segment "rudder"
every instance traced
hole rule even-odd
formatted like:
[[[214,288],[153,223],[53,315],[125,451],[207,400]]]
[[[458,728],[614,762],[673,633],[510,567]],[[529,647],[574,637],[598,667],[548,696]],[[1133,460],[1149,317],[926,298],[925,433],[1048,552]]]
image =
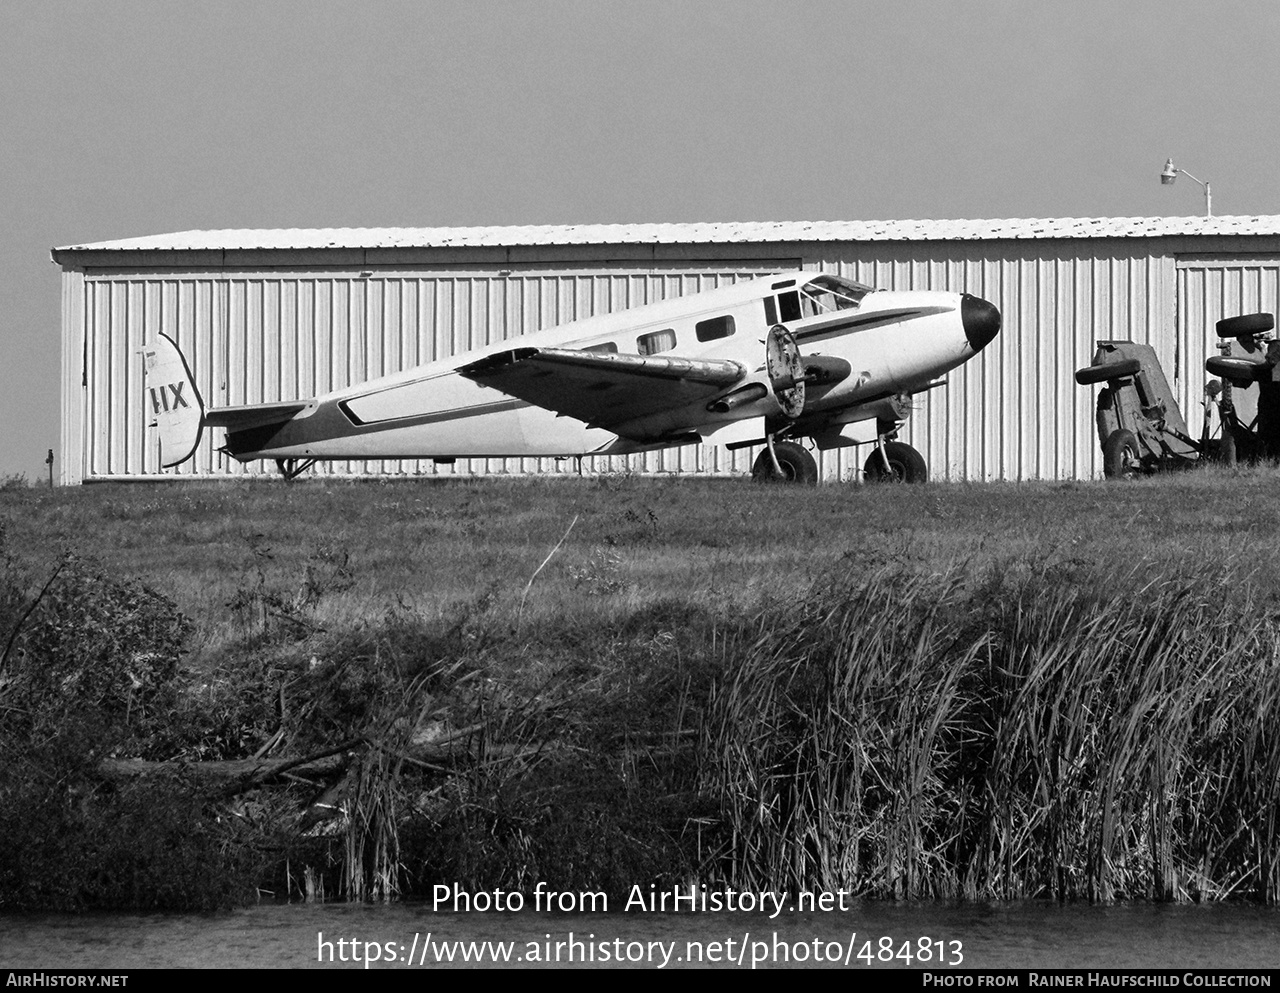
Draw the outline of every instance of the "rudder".
[[[201,437],[204,418],[204,406],[185,359],[175,342],[164,334],[157,334],[154,340],[143,348],[145,375],[145,412],[148,426],[156,428],[159,435],[162,467],[167,468],[182,463],[193,455]]]

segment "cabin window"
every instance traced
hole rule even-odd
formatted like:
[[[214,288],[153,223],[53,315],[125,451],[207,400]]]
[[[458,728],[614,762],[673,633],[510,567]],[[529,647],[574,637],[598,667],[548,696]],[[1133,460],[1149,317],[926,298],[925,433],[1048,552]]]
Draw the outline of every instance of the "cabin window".
[[[779,313],[782,323],[799,320],[802,316],[799,294],[795,291],[781,293],[778,298]]]
[[[604,353],[613,354],[618,352],[618,346],[612,342],[606,342],[585,347],[583,351],[598,353]]]
[[[695,326],[696,337],[699,342],[704,342],[732,336],[735,332],[734,318],[730,315],[723,316],[698,322]]]
[[[674,329],[667,329],[640,335],[637,339],[637,350],[640,355],[651,355],[674,349],[676,345],[676,337]]]
[[[778,323],[776,306],[774,298],[770,296],[763,299],[766,325],[770,327]]]

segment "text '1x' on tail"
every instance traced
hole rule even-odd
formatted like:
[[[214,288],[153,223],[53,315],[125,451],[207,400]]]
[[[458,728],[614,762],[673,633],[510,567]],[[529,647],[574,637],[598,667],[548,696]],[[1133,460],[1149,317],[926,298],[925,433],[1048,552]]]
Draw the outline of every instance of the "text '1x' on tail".
[[[203,424],[204,406],[184,357],[174,341],[165,335],[159,334],[143,348],[145,384],[145,423],[157,430],[162,466],[167,468],[183,462],[193,454],[200,440]]]

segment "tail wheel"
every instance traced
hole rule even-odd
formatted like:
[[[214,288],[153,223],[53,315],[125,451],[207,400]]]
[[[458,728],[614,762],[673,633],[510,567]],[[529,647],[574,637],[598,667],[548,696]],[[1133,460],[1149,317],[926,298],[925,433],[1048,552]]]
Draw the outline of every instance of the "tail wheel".
[[[920,483],[927,482],[928,474],[927,465],[922,455],[909,445],[899,442],[885,442],[883,458],[879,449],[873,451],[864,464],[864,470],[866,481],[883,482]],[[888,466],[884,465],[887,457]]]
[[[1103,445],[1103,464],[1104,476],[1108,479],[1130,479],[1135,478],[1142,473],[1142,453],[1137,440],[1132,432],[1125,430],[1116,430],[1109,435]]]
[[[752,477],[756,482],[782,482],[815,485],[818,479],[818,469],[816,461],[810,453],[799,445],[791,442],[775,442],[773,446],[778,465],[782,472],[780,476],[776,470],[767,448],[760,453],[753,466]]]

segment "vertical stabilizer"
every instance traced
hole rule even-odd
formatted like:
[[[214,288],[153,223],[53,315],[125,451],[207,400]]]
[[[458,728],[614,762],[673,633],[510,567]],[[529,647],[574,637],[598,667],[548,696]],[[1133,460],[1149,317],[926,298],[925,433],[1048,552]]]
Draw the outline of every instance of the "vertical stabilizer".
[[[181,463],[193,455],[202,434],[204,408],[186,360],[174,341],[162,334],[157,334],[154,340],[143,348],[145,375],[145,415],[147,425],[158,430],[162,466],[167,468]]]

